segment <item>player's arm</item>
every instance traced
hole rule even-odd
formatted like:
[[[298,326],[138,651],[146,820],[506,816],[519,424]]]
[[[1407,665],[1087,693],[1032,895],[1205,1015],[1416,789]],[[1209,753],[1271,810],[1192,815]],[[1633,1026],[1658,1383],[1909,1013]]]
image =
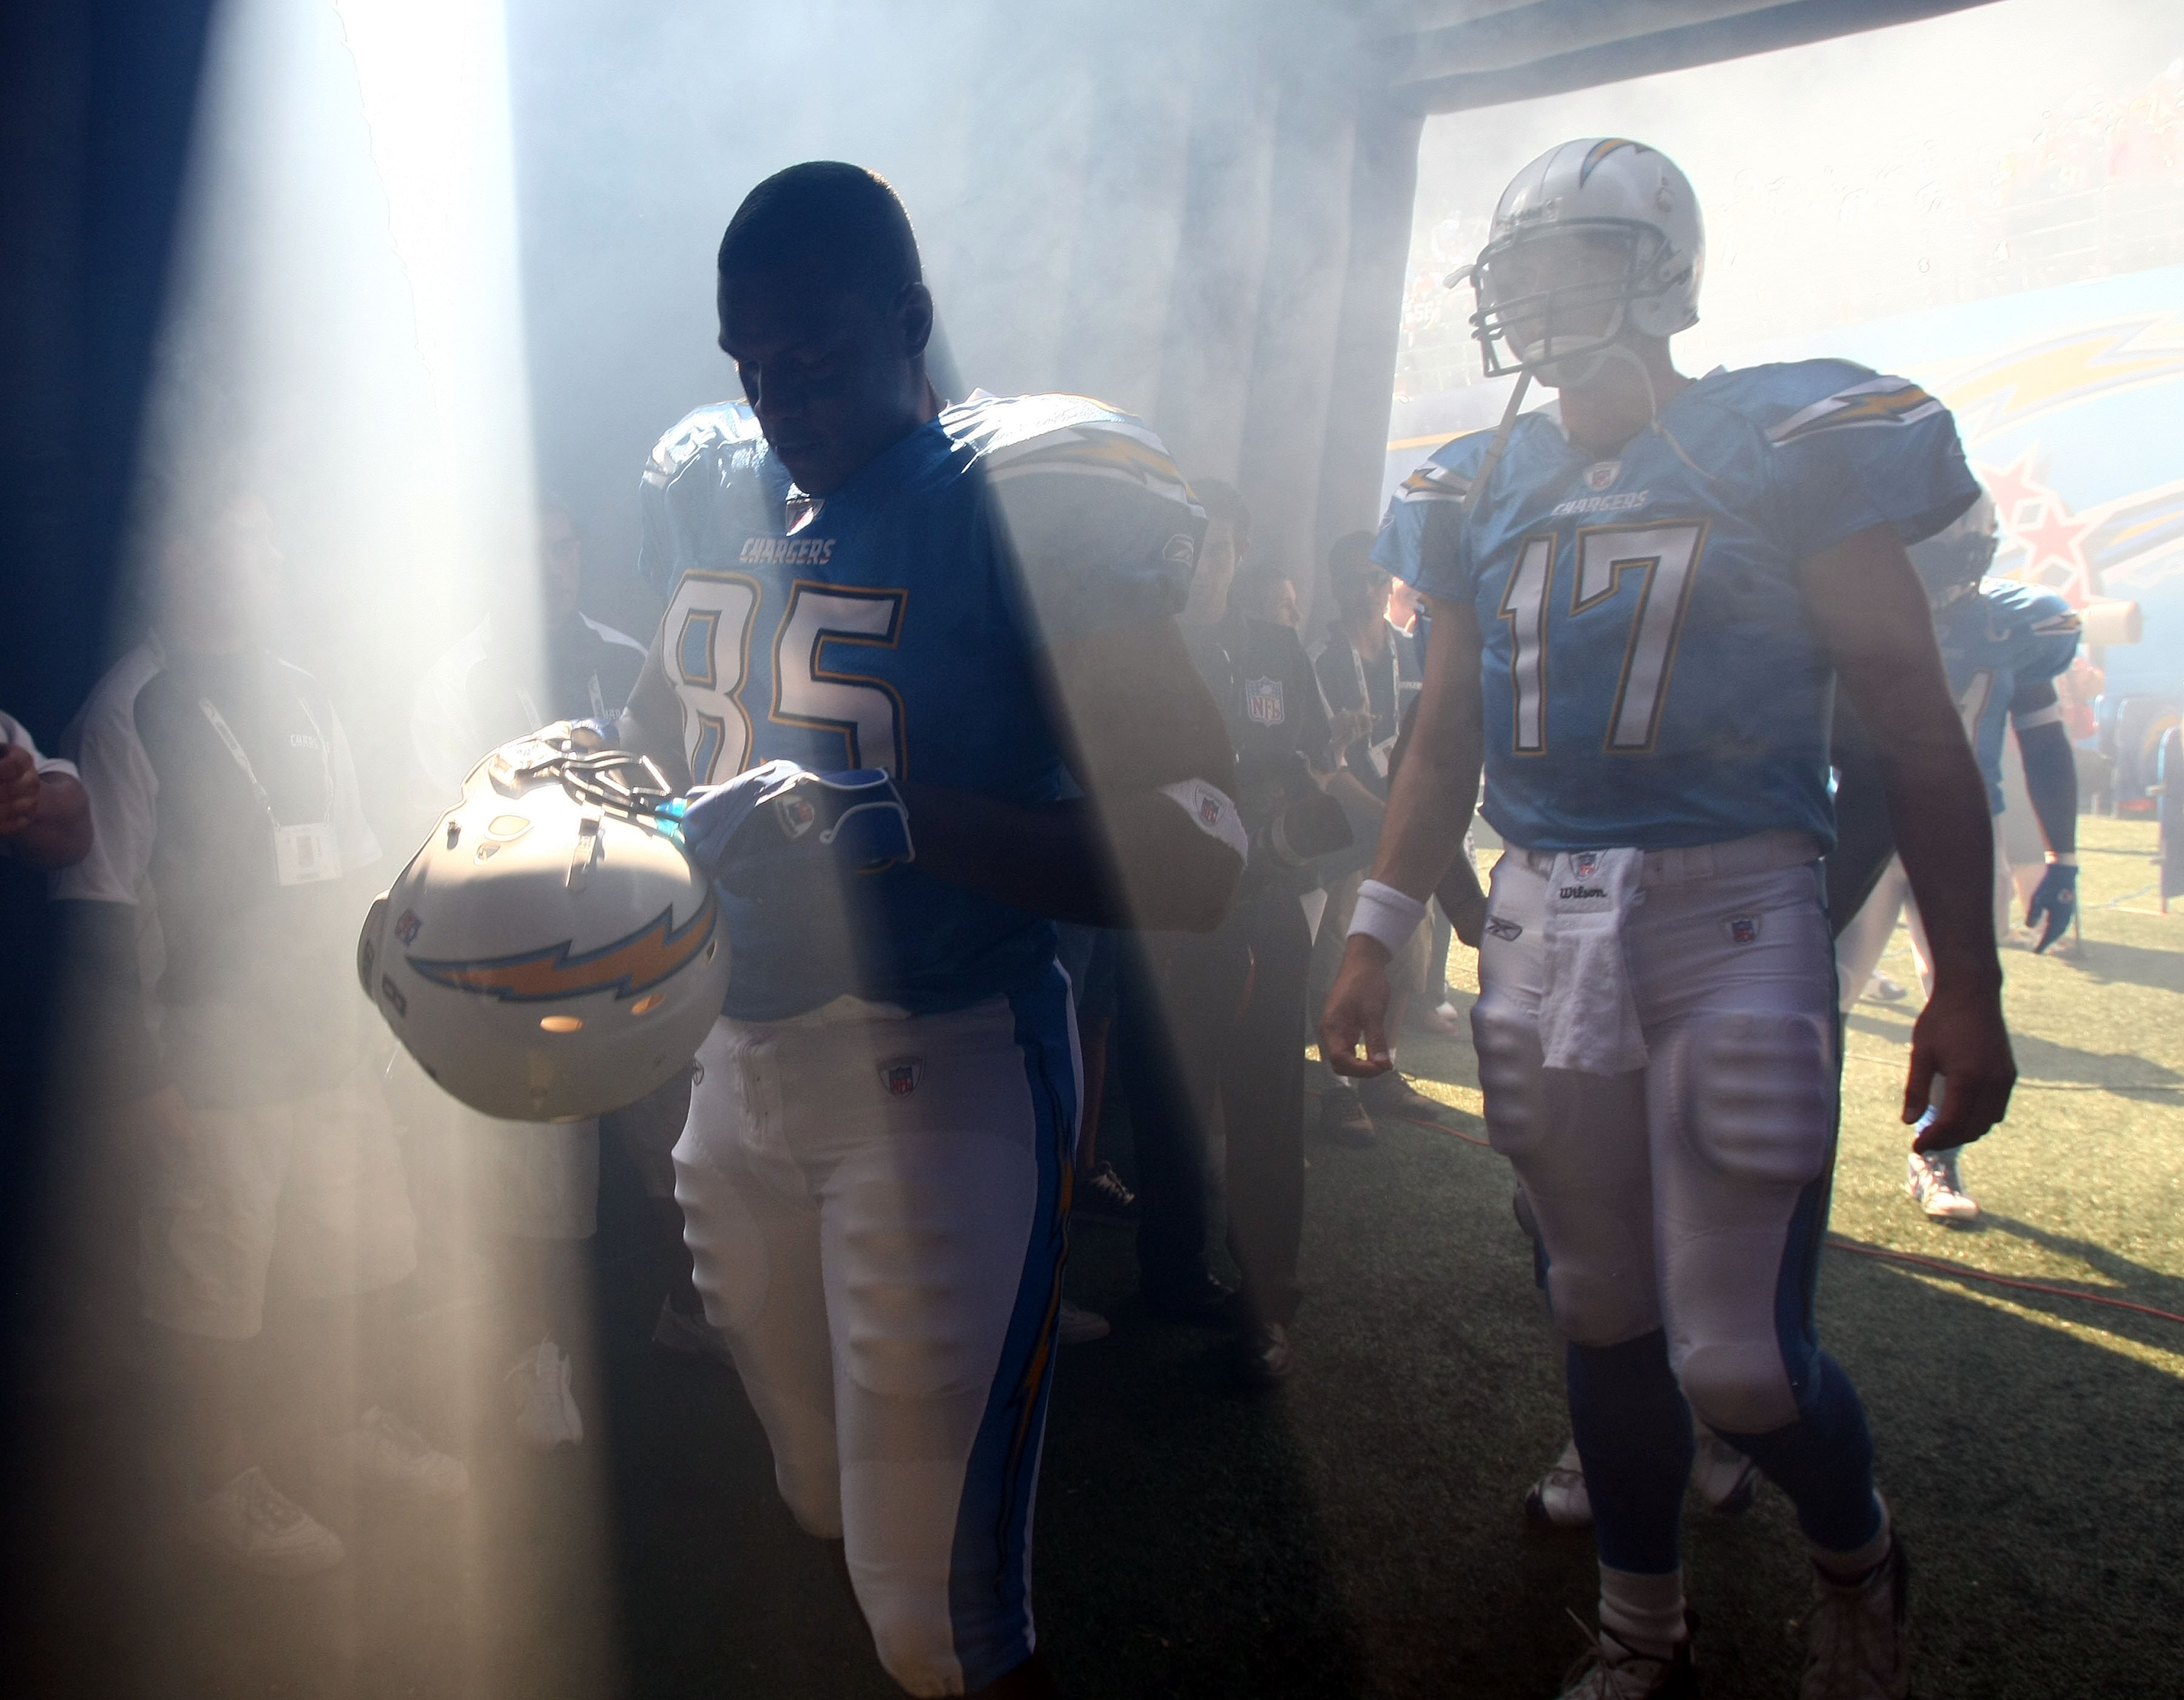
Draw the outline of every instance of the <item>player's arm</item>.
[[[1891,826],[1934,955],[1936,989],[1915,1025],[1903,1120],[1914,1123],[1930,1104],[1936,1074],[1947,1083],[1936,1121],[1915,1142],[1920,1150],[1947,1149],[1979,1138],[2003,1118],[2016,1073],[2000,1010],[2001,975],[1992,921],[1993,848],[1986,792],[1947,687],[1924,592],[1892,527],[1863,529],[1806,560],[1799,570],[1805,606],[1858,716],[1868,727],[1888,728],[1878,750]]]
[[[1243,856],[1194,811],[1161,788],[1201,781],[1229,798],[1234,789],[1234,755],[1217,706],[1195,670],[1173,620],[1162,618],[1101,628],[1054,641],[1046,650],[1049,711],[1068,732],[1072,769],[1086,794],[1083,800],[1029,805],[911,781],[901,785],[919,869],[1031,912],[1082,924],[1206,931],[1220,923],[1243,867]],[[1233,804],[1228,809],[1230,837],[1236,836]]]
[[[681,702],[664,670],[664,621],[654,639],[618,722],[621,746],[650,758],[666,778],[672,791],[688,791],[693,782],[683,744],[683,725]]]
[[[2076,822],[2077,784],[2074,751],[2064,725],[2057,692],[2052,678],[2030,682],[2020,687],[2008,708],[2022,760],[2028,794],[2046,843],[2048,867],[2026,906],[2026,923],[2044,928],[2035,951],[2045,951],[2068,926],[2076,908]]]
[[[1481,636],[1474,611],[1468,603],[1430,598],[1432,623],[1414,732],[1394,778],[1371,878],[1421,906],[1435,891],[1457,856],[1476,801],[1482,762]],[[1363,933],[1351,933],[1319,1028],[1322,1054],[1338,1074],[1372,1075],[1391,1066],[1384,1025],[1390,992],[1385,970],[1392,953],[1386,943]],[[1366,1050],[1362,1062],[1355,1053],[1361,1039]]]
[[[92,830],[87,796],[81,783],[63,771],[40,772],[31,751],[19,744],[0,744],[0,847],[39,870],[53,871],[81,861],[91,848]]]

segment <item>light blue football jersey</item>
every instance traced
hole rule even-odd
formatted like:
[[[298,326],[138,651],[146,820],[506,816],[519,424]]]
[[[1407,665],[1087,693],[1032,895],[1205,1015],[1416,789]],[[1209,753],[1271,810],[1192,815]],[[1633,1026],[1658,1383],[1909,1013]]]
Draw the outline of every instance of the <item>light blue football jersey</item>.
[[[2020,687],[2054,678],[2069,667],[2077,650],[2081,626],[2079,617],[2059,594],[2020,581],[1992,577],[1982,581],[1975,594],[1961,595],[1936,612],[1936,633],[1943,662],[1988,790],[1992,811],[1999,814],[2003,807],[2002,750],[2012,700]]]
[[[1552,408],[1521,416],[1480,502],[1467,519],[1461,507],[1492,434],[1475,432],[1446,444],[1397,490],[1375,545],[1375,560],[1432,596],[1473,604],[1484,638],[1485,818],[1511,844],[1549,850],[1694,846],[1785,828],[1834,842],[1828,776],[1833,668],[1808,621],[1797,575],[1799,563],[1862,529],[1887,522],[1909,543],[1941,529],[1977,497],[1948,411],[1919,387],[1841,361],[1821,360],[1710,373],[1670,398],[1657,422],[1610,459],[1596,460],[1569,443]]]
[[[697,783],[719,783],[760,761],[786,757],[812,769],[881,768],[900,778],[1028,803],[1065,795],[1064,745],[1035,681],[1039,647],[1106,627],[1171,616],[1183,605],[1205,521],[1157,438],[1136,421],[1083,397],[978,395],[889,448],[822,500],[798,497],[747,407],[732,402],[694,411],[660,440],[644,477],[642,570],[667,603],[661,638],[666,670],[682,705],[686,753]],[[1053,957],[1052,924],[929,876],[913,863],[843,881],[840,891],[791,908],[723,896],[734,957],[725,1012],[746,1020],[782,1019],[848,993],[920,1012],[959,1007],[1016,987]]]

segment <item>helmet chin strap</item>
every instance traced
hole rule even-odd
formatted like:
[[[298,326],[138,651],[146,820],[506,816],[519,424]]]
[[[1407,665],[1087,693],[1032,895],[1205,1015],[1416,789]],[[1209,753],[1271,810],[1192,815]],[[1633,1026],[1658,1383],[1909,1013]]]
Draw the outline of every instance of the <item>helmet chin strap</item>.
[[[1482,458],[1479,468],[1463,499],[1460,510],[1461,516],[1468,518],[1480,500],[1507,447],[1533,375],[1528,366],[1520,371],[1496,432]]]

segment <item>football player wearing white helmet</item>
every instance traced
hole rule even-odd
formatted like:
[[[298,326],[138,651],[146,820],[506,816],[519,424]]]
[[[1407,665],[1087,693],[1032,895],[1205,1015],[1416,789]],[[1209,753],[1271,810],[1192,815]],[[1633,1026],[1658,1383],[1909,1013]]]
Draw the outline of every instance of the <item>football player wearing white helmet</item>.
[[[698,411],[663,438],[645,475],[644,566],[668,606],[626,719],[627,741],[681,784],[722,788],[693,800],[687,826],[722,862],[718,895],[734,967],[674,1161],[698,1285],[771,1440],[781,1492],[806,1530],[844,1543],[850,1576],[887,1671],[914,1694],[1048,1695],[1030,1611],[1029,1523],[1054,1350],[1078,1089],[1067,980],[1056,963],[1052,920],[1206,929],[1218,922],[1243,864],[1225,728],[1176,631],[1204,518],[1158,440],[1139,423],[1083,397],[973,398],[944,409],[925,374],[933,315],[907,215],[883,181],[853,165],[797,165],[755,187],[731,221],[718,256],[720,335],[748,400]]]
[[[2044,952],[2063,934],[2075,911],[2077,785],[2075,763],[2054,683],[2077,654],[2080,618],[2060,594],[2020,581],[1986,577],[1997,543],[1994,504],[1986,494],[1946,530],[1914,547],[1911,555],[1932,608],[1941,655],[1996,817],[2003,810],[2004,731],[2015,736],[2046,854],[2046,867],[2026,906],[2025,925],[2043,929],[2032,948]],[[1908,917],[1921,988],[1930,997],[1936,978],[1931,947],[1900,858],[1890,861],[1868,899],[1838,939],[1838,982],[1846,1012],[1866,990],[1900,915]],[[1914,1149],[1907,1156],[1907,1191],[1929,1218],[1950,1223],[1976,1220],[1980,1207],[1964,1185],[1958,1148]],[[2014,876],[1997,830],[1992,913],[1997,937],[2008,938]]]
[[[1936,987],[1914,1030],[1905,1121],[1947,1090],[1921,1145],[1961,1145],[2001,1119],[2014,1079],[1986,898],[1991,830],[1906,546],[1942,528],[1977,495],[1946,410],[1915,384],[1828,360],[1685,378],[1671,362],[1669,337],[1694,320],[1704,251],[1696,198],[1674,163],[1643,144],[1612,137],[1563,143],[1517,175],[1474,266],[1475,331],[1491,370],[1521,373],[1502,426],[1446,444],[1396,493],[1376,556],[1427,594],[1433,621],[1418,719],[1321,1028],[1324,1055],[1360,1077],[1386,1068],[1387,969],[1461,844],[1485,770],[1485,814],[1509,846],[1494,872],[1472,1020],[1490,1139],[1513,1163],[1540,1227],[1545,1287],[1568,1350],[1570,1408],[1602,1566],[1596,1654],[1568,1692],[1596,1699],[1692,1692],[1678,1532],[1696,1414],[1791,1498],[1817,1567],[1808,1697],[1905,1694],[1904,1561],[1874,1485],[1871,1443],[1856,1391],[1816,1340],[1812,1301],[1834,1151],[1839,1064],[1833,958],[1815,865],[1831,839],[1828,713],[1837,679],[1867,722],[1892,729],[1883,755],[1894,831],[1936,948]],[[1559,406],[1518,415],[1529,378],[1558,389]]]

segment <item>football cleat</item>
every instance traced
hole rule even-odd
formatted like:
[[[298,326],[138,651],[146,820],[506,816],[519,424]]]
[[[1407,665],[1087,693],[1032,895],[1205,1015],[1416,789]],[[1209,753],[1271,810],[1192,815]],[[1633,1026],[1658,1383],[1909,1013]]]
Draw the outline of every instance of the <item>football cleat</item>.
[[[1319,1129],[1323,1134],[1339,1144],[1357,1148],[1369,1147],[1377,1142],[1377,1132],[1356,1090],[1346,1083],[1323,1088],[1319,1097]]]
[[[1110,1164],[1102,1162],[1089,1174],[1079,1179],[1072,1190],[1071,1212],[1073,1219],[1101,1222],[1126,1226],[1134,1224],[1140,1218],[1137,1196]]]
[[[515,1389],[517,1402],[516,1429],[526,1442],[540,1451],[550,1451],[562,1445],[577,1446],[583,1440],[583,1424],[571,1391],[572,1364],[549,1338],[519,1357],[504,1379]]]
[[[340,1538],[275,1486],[259,1467],[251,1466],[190,1509],[186,1530],[193,1544],[239,1566],[261,1575],[292,1578],[315,1574],[340,1563],[345,1550]]]
[[[1904,1700],[1909,1691],[1909,1651],[1908,1629],[1908,1569],[1900,1541],[1892,1541],[1887,1556],[1864,1577],[1854,1582],[1840,1582],[1816,1568],[1808,1652],[1800,1689],[1800,1700]]]
[[[1106,1337],[1112,1330],[1107,1318],[1099,1313],[1079,1307],[1065,1299],[1061,1301],[1056,1323],[1056,1335],[1059,1343],[1064,1345],[1088,1344]]]
[[[356,1426],[331,1442],[334,1457],[366,1481],[426,1501],[446,1502],[462,1497],[470,1485],[469,1471],[461,1461],[433,1447],[407,1424],[376,1405],[364,1413]]]
[[[1947,1222],[1969,1222],[1978,1218],[1981,1207],[1964,1190],[1959,1174],[1958,1150],[1907,1154],[1907,1191],[1930,1219]]]
[[[1721,1516],[1737,1516],[1750,1508],[1762,1477],[1757,1463],[1702,1427],[1695,1435],[1696,1451],[1692,1482],[1712,1510]]]
[[[1696,1694],[1690,1634],[1678,1642],[1669,1658],[1652,1657],[1627,1645],[1603,1626],[1596,1636],[1587,1633],[1590,1647],[1566,1676],[1559,1700],[1689,1700]]]
[[[1876,970],[1871,976],[1861,995],[1864,1000],[1887,1003],[1901,1002],[1908,995],[1905,986],[1891,977]]]
[[[560,724],[499,749],[470,774],[463,795],[369,913],[358,946],[359,979],[398,1038],[439,1086],[472,1108],[502,1120],[539,1122],[588,1118],[638,1101],[685,1070],[719,1012],[730,973],[728,936],[711,880],[687,855],[657,769],[627,752],[586,750],[574,728]]]
[[[1591,1526],[1592,1513],[1576,1441],[1572,1438],[1553,1465],[1529,1487],[1525,1500],[1526,1518],[1536,1527],[1563,1530],[1581,1530]]]

